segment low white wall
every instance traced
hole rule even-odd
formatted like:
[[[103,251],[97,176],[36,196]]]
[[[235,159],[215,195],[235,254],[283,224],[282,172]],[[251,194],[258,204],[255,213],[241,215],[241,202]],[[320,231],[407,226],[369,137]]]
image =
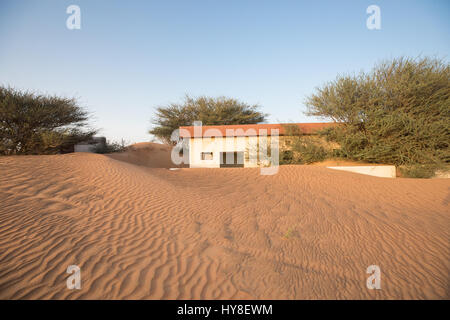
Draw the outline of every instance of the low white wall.
[[[393,178],[397,177],[396,176],[396,170],[395,166],[339,166],[335,167],[326,167],[332,169],[352,172],[362,174],[380,177]]]

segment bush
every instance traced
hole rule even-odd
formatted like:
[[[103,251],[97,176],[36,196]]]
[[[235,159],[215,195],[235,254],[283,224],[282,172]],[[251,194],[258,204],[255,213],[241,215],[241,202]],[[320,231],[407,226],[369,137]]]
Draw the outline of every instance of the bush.
[[[294,146],[294,150],[298,155],[298,163],[308,164],[325,160],[327,156],[327,152],[324,147],[314,143],[310,142],[306,143],[300,142]]]
[[[0,87],[0,154],[50,154],[70,151],[74,144],[90,138],[97,132],[92,129],[86,129],[89,116],[87,112],[80,107],[75,99],[40,95],[10,88]]]
[[[436,175],[435,174],[435,173],[438,168],[437,166],[433,165],[414,165],[410,166],[404,166],[399,168],[402,175],[403,176],[407,178],[431,178]]]
[[[128,147],[126,142],[122,138],[121,142],[111,142],[107,141],[105,142],[107,143],[96,146],[94,151],[95,153],[104,154],[111,153],[122,152],[126,151]]]
[[[329,153],[325,147],[326,143],[318,138],[303,134],[297,125],[286,124],[284,127],[285,134],[289,137],[290,145],[283,147],[280,151],[280,164],[309,164],[315,162],[319,162],[324,160],[328,157]]]
[[[288,164],[295,163],[293,151],[291,150],[282,150],[280,153],[280,158],[279,163],[282,164]]]
[[[443,60],[428,58],[417,59],[399,58],[379,64],[368,74],[363,73],[356,76],[342,76],[318,89],[306,102],[309,115],[331,119],[343,125],[327,130],[328,139],[341,145],[341,155],[352,160],[391,164],[399,166],[430,165],[450,162],[450,65]],[[413,173],[425,169],[411,169]]]

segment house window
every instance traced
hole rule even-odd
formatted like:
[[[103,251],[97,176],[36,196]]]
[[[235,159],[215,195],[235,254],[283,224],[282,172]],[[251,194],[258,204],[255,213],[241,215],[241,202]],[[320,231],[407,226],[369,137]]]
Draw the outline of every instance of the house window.
[[[202,152],[201,155],[201,160],[213,160],[213,152]]]

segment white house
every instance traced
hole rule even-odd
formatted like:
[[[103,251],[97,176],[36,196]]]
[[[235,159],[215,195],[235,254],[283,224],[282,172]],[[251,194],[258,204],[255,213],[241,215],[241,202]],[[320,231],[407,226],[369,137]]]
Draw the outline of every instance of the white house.
[[[293,126],[299,129],[304,134],[314,134],[317,130],[336,125],[333,123],[291,123],[287,124],[260,124],[238,125],[203,126],[199,125],[179,127],[179,137],[183,139],[188,146],[188,151],[189,167],[194,168],[250,167],[270,165],[274,163],[278,164],[278,150],[279,144],[285,145],[289,145],[289,135],[287,135],[288,128]]]

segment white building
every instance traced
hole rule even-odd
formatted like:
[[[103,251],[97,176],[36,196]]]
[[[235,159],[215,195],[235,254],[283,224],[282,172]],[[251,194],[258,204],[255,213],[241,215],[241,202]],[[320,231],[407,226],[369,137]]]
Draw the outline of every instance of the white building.
[[[315,131],[335,125],[334,123],[297,123],[293,124],[261,124],[239,125],[207,126],[190,126],[180,127],[179,131],[179,135],[188,146],[189,153],[188,157],[189,161],[189,167],[194,168],[250,167],[265,166],[278,163],[278,148],[280,144],[284,146],[289,144],[289,136],[286,134],[287,128],[293,126],[299,129],[304,134],[314,134]]]

